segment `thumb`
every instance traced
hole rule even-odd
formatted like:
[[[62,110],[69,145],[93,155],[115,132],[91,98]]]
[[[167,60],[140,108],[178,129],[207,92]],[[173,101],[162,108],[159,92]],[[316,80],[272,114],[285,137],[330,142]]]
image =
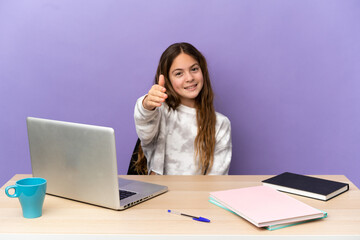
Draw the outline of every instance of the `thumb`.
[[[163,87],[165,86],[165,80],[164,75],[161,74],[159,77],[159,79],[158,84]]]

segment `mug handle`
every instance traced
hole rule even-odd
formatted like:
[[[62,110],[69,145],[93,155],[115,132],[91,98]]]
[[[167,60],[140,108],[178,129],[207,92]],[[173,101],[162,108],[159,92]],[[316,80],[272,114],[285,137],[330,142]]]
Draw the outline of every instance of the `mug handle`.
[[[8,197],[14,198],[18,197],[17,188],[17,186],[16,185],[12,185],[7,187],[6,186],[5,192]],[[8,193],[9,190],[13,188],[15,191],[15,193],[11,195],[11,194]]]

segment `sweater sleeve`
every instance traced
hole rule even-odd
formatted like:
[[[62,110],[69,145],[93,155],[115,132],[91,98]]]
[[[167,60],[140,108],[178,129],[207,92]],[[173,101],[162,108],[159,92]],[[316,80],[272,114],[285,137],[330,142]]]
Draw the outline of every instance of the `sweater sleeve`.
[[[143,147],[144,146],[149,145],[156,137],[159,131],[159,128],[161,116],[161,112],[159,108],[154,109],[156,110],[151,111],[144,108],[142,103],[146,95],[141,97],[137,100],[135,107],[134,114],[135,125],[137,134],[141,141]]]
[[[214,160],[213,165],[209,173],[209,175],[227,175],[229,171],[230,164],[232,156],[232,150],[231,129],[231,125],[230,121],[226,116],[221,123],[218,131],[216,135],[216,142],[214,154]]]
[[[164,170],[165,143],[164,137],[161,133],[161,128],[165,128],[164,124],[161,124],[162,110],[163,106],[157,108],[152,111],[148,110],[143,107],[142,103],[146,95],[139,98],[136,103],[134,112],[134,116],[136,131],[138,136],[141,141],[141,145],[144,153],[147,159],[148,173],[152,172],[162,175]]]

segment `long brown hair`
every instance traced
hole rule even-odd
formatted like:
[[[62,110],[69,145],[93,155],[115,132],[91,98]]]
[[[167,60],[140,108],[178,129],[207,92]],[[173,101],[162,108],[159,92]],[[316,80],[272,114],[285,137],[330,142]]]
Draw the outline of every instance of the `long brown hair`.
[[[193,46],[191,44],[182,42],[183,43],[176,43],[169,46],[163,53],[160,59],[155,78],[155,84],[158,84],[158,79],[161,74],[164,75],[165,81],[165,87],[167,91],[168,98],[166,100],[167,105],[174,110],[180,105],[180,98],[173,88],[169,79],[169,70],[175,58],[182,53],[187,54],[195,59],[199,63],[203,76],[203,87],[199,94],[195,99],[196,115],[198,128],[197,135],[194,142],[195,150],[195,159],[199,158],[198,166],[202,174],[207,174],[212,167],[214,158],[215,142],[215,131],[216,117],[213,102],[214,95],[212,89],[206,61],[205,57]],[[144,156],[140,145],[138,159],[134,167],[140,171],[144,171],[144,167],[146,167],[146,158],[144,161]]]

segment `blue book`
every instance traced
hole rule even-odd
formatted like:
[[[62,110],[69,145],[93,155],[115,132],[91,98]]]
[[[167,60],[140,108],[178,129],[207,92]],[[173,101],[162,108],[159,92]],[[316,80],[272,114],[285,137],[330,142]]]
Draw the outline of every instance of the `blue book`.
[[[270,186],[277,190],[290,193],[312,198],[321,200],[326,201],[335,197],[344,192],[349,191],[349,184],[340,182],[333,181],[325,179],[307,176],[288,172],[285,172],[281,174],[262,181],[264,185]]]

